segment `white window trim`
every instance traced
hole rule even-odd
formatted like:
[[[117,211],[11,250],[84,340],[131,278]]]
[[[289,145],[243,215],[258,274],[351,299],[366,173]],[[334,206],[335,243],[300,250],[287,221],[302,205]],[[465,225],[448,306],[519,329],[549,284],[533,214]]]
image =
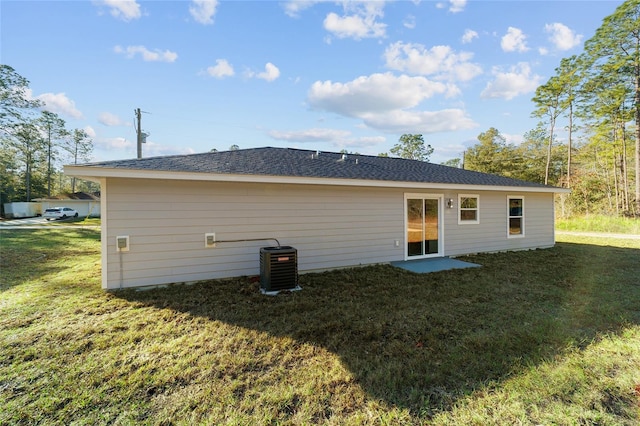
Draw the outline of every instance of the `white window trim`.
[[[526,220],[525,205],[525,197],[522,195],[507,195],[507,201],[506,205],[507,215],[506,226],[507,238],[524,238],[526,229],[525,224]],[[510,199],[522,199],[522,216],[511,216],[510,211]],[[514,235],[510,234],[510,226],[509,222],[511,217],[521,217],[521,233]]]
[[[480,223],[480,198],[478,194],[458,194],[458,213],[457,211],[458,219],[458,225],[471,225]],[[461,217],[462,205],[461,198],[476,198],[477,202],[476,213],[476,220],[462,220]],[[467,210],[475,210],[473,209],[464,209]]]

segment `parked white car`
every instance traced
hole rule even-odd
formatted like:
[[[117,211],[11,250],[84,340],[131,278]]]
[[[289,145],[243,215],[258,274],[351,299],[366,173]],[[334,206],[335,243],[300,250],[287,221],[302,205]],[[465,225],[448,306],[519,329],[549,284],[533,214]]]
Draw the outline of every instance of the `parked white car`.
[[[47,219],[47,221],[54,219],[65,219],[71,217],[78,217],[78,212],[72,208],[66,207],[55,207],[53,208],[47,208],[43,214],[43,217]]]

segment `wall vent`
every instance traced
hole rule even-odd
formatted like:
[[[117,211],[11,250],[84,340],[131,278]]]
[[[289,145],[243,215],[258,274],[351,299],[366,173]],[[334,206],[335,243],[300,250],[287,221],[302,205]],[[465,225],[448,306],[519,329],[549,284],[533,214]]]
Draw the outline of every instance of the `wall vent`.
[[[264,247],[260,249],[260,280],[261,292],[269,294],[276,294],[280,291],[285,290],[299,290],[298,283],[297,256],[297,250],[289,246],[280,246],[276,247]]]

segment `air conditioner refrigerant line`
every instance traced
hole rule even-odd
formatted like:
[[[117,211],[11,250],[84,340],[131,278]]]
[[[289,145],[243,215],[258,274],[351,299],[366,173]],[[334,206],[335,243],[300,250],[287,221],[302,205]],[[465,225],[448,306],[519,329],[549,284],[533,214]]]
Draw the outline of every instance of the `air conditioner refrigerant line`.
[[[265,241],[274,241],[276,242],[278,247],[282,247],[278,239],[274,238],[255,238],[253,239],[247,239],[227,240],[216,240],[215,243],[227,243],[244,242]]]

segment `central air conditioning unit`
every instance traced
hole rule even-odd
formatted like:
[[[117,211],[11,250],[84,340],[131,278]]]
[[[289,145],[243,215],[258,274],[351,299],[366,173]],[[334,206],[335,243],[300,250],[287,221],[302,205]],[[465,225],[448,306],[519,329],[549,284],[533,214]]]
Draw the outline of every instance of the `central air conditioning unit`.
[[[298,283],[297,256],[297,250],[289,246],[279,246],[277,247],[264,247],[260,249],[260,282],[261,292],[267,294],[276,294],[280,291],[287,290],[287,291],[300,290]]]

